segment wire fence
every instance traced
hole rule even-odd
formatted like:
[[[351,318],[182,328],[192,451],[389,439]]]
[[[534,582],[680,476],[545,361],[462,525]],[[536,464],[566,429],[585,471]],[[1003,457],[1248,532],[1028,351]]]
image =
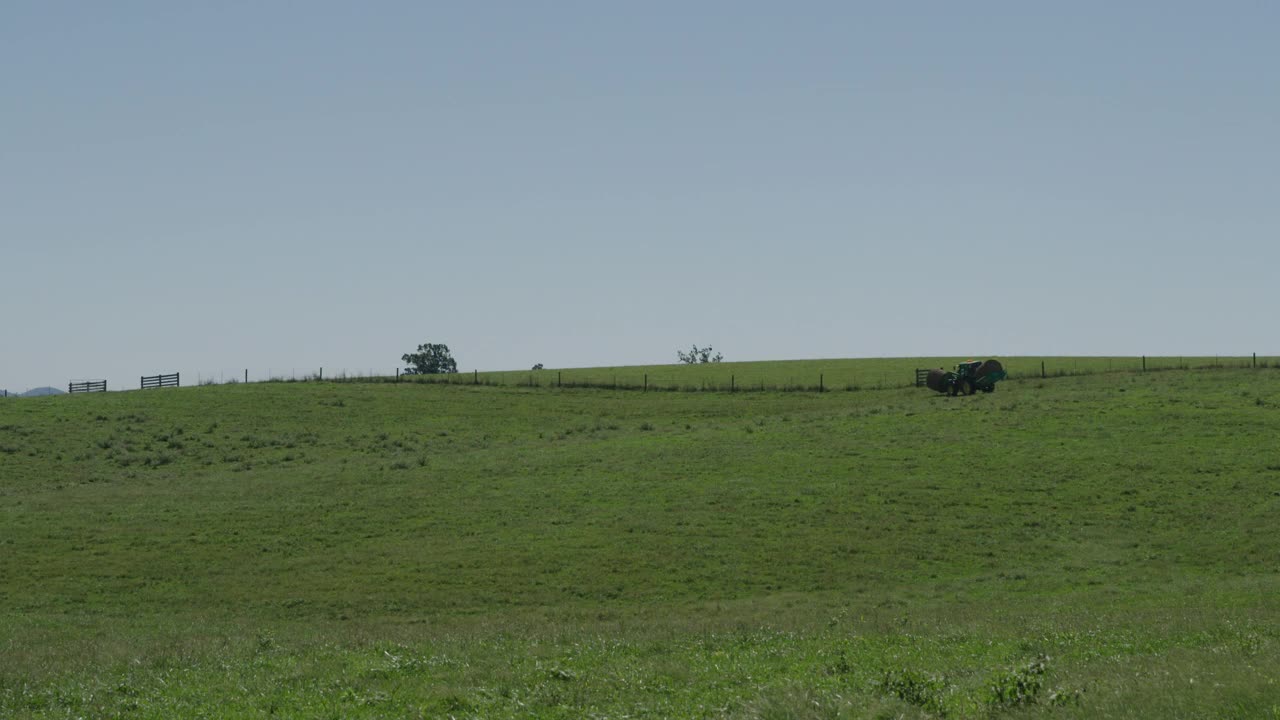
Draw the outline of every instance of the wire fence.
[[[342,368],[338,369],[310,366],[279,368],[269,367],[256,369],[250,368],[228,368],[190,372],[184,372],[184,378],[195,380],[192,384],[200,386],[269,382],[273,383],[292,382],[339,381],[379,382],[389,376],[394,377],[396,370],[373,368]]]
[[[416,383],[524,388],[597,389],[651,392],[824,392],[906,388],[916,386],[917,370],[933,367],[951,368],[964,358],[891,358],[842,360],[724,363],[573,369],[541,369],[525,371],[478,371],[431,375],[406,374],[403,369],[352,368],[231,368],[182,372],[183,387],[259,383]],[[1030,357],[1000,358],[1010,381],[1102,374],[1225,369],[1280,369],[1280,356],[1188,356]],[[111,391],[138,389],[135,383],[111,383]]]
[[[406,375],[398,371],[393,374],[331,378],[349,382],[398,382],[505,387],[683,392],[815,392],[905,388],[916,386],[916,372],[928,359],[805,361],[774,363],[733,363],[690,366],[669,366],[484,372],[477,370],[461,373],[429,375]],[[1044,379],[1110,373],[1137,373],[1181,370],[1258,369],[1280,368],[1280,357],[1241,356],[1154,356],[1055,358],[1013,358],[1002,361],[1010,380]],[[953,367],[957,360],[947,359],[933,367]]]

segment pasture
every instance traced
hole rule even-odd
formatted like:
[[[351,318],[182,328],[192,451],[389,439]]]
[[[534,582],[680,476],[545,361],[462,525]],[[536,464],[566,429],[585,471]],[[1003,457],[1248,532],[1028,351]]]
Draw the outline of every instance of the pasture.
[[[916,388],[869,389],[877,375],[952,361],[869,361],[825,382],[858,392],[641,393],[622,390],[332,382],[232,385],[24,400],[0,405],[0,717],[838,718],[849,717],[1280,717],[1280,445],[1280,372],[1270,368],[1120,372],[1039,379],[1019,370],[993,394],[954,399]],[[730,365],[675,368],[684,387]],[[790,365],[769,370],[776,379],[819,368]]]

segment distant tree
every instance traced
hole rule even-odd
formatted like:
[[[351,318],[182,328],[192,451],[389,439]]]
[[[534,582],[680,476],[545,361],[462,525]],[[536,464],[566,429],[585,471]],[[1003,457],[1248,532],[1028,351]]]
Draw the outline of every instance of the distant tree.
[[[723,360],[722,354],[718,353],[712,354],[714,351],[712,347],[700,348],[693,344],[689,352],[677,351],[678,357],[681,363],[689,364],[718,363]]]
[[[536,371],[544,369],[544,365],[541,363],[535,363],[537,364],[533,365],[532,370]]]
[[[403,355],[401,360],[410,365],[404,369],[405,374],[446,374],[457,373],[457,365],[446,344],[420,344],[416,352]]]

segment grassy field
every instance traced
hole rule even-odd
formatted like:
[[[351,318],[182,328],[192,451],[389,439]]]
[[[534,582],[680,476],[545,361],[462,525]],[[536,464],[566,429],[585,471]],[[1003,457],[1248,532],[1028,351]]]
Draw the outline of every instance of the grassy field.
[[[673,393],[419,384],[278,383],[44,398],[0,403],[0,717],[817,718],[866,717],[1280,717],[1280,381],[1276,369],[1218,369],[1014,379],[992,394],[950,399],[915,387],[841,392]],[[772,369],[777,378],[806,365]]]

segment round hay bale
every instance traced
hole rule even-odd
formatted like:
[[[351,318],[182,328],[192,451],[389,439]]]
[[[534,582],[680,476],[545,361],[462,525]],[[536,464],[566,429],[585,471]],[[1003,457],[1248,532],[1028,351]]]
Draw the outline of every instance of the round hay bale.
[[[998,361],[993,359],[988,359],[979,366],[976,372],[976,377],[980,378],[995,372],[1003,370],[1002,364]]]
[[[947,392],[948,388],[945,379],[948,373],[945,369],[938,368],[930,370],[926,379],[926,386],[938,392]]]

